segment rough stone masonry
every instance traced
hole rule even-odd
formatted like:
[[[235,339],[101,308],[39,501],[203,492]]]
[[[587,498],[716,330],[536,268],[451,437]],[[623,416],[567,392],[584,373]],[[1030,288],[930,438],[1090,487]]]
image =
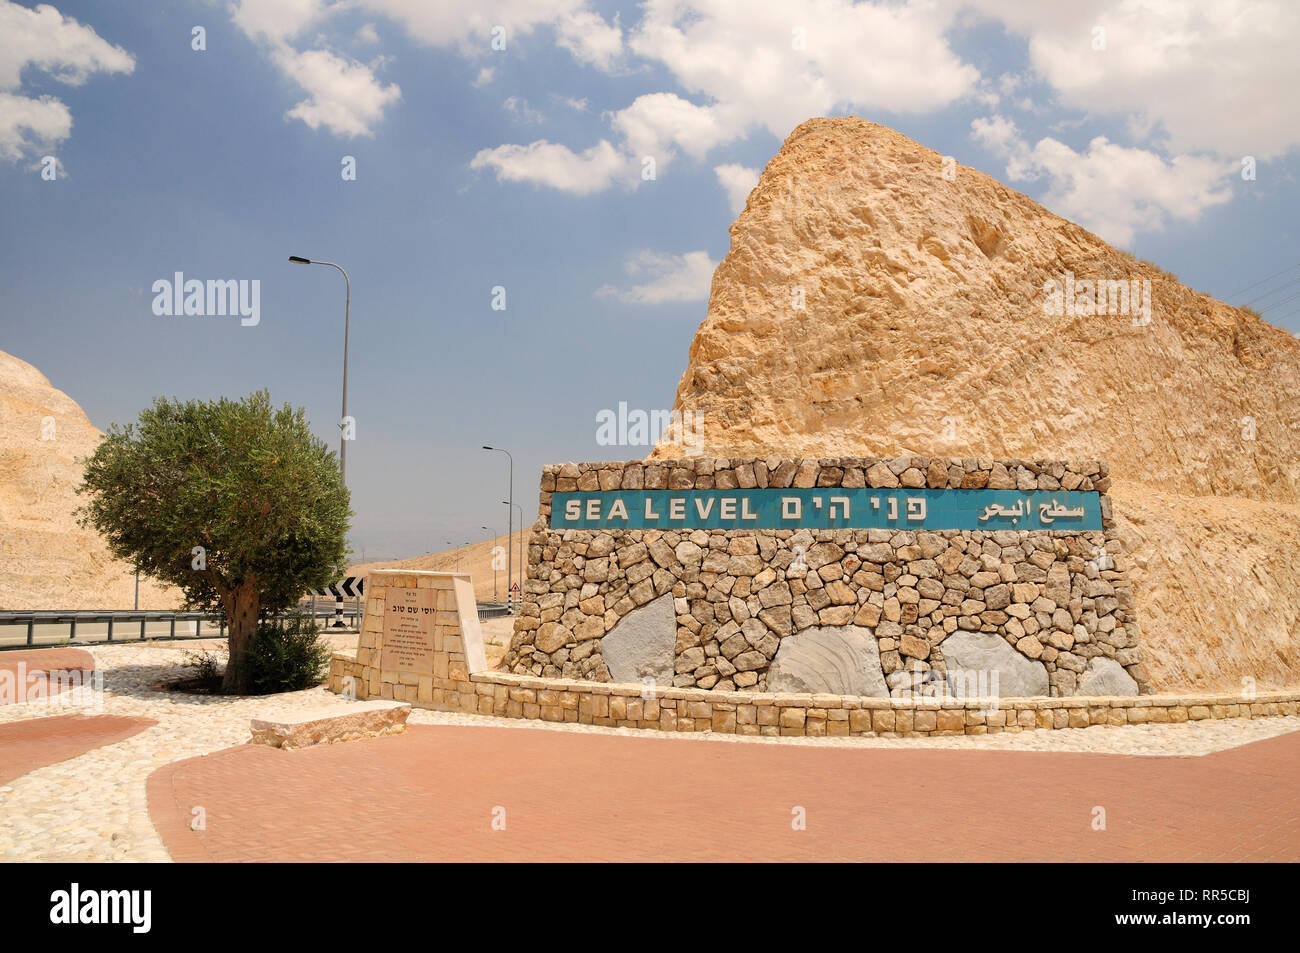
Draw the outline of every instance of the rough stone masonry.
[[[502,668],[515,674],[606,682],[636,682],[727,691],[812,692],[900,698],[952,693],[976,675],[1002,697],[1149,694],[1124,554],[1111,514],[1106,463],[906,457],[893,459],[694,459],[549,465],[542,470],[539,516],[530,542],[524,600]],[[621,490],[706,490],[833,487],[1098,492],[1102,529],[610,529],[552,529],[553,494]]]

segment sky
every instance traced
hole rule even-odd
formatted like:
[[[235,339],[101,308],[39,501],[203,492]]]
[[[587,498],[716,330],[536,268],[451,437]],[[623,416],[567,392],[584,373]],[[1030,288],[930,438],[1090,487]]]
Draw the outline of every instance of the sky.
[[[268,389],[276,402],[305,407],[320,438],[338,444],[345,288],[334,268],[289,264],[288,255],[340,263],[351,278],[348,404],[356,425],[346,470],[356,515],[350,541],[357,558],[406,557],[505,532],[508,483],[506,448],[514,455],[514,498],[532,522],[540,467],[550,461],[641,458],[650,448],[597,443],[600,411],[670,409],[694,331],[705,316],[711,272],[728,250],[728,229],[767,161],[802,120],[851,114],[882,123],[992,176],[1212,296],[1253,307],[1294,334],[1300,327],[1300,151],[1300,4],[1283,0],[1087,0],[1060,5],[996,0],[873,3],[844,0],[651,0],[641,4],[562,0],[193,0],[163,4],[0,1],[0,348],[36,366],[101,428],[131,422],[157,396],[210,399]],[[258,281],[257,316],[156,314],[155,282],[185,279]]]

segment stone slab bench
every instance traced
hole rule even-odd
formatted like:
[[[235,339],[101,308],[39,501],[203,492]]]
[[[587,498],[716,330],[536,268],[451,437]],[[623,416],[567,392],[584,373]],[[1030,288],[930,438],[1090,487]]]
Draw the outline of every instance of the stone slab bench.
[[[409,704],[386,700],[373,700],[331,705],[312,709],[274,713],[250,720],[251,743],[286,749],[297,749],[311,746],[404,732],[411,708]]]

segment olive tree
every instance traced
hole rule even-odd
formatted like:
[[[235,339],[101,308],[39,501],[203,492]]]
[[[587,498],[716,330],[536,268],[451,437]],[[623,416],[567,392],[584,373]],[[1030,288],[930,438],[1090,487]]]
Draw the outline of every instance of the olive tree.
[[[266,390],[242,400],[179,401],[160,398],[132,425],[112,428],[87,462],[81,492],[90,498],[79,514],[82,525],[93,526],[105,539],[113,556],[133,564],[138,571],[182,590],[189,608],[222,611],[228,624],[229,660],[222,687],[226,693],[245,693],[250,686],[246,658],[262,614],[292,607],[307,591],[336,581],[344,570],[350,516],[349,493],[342,484],[335,454],[311,433],[303,409],[274,408]]]

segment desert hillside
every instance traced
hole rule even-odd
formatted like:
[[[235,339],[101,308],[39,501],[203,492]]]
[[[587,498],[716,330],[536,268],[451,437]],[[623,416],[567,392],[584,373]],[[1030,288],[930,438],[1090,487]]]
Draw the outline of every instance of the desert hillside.
[[[348,569],[348,575],[363,575],[372,569],[405,569],[450,572],[455,570],[471,573],[477,599],[481,602],[494,601],[494,573],[492,568],[493,550],[498,546],[505,548],[508,536],[504,535],[454,549],[400,560],[379,561],[355,565]],[[523,540],[523,558],[527,559],[527,540],[531,533],[531,529],[518,531],[513,534],[514,558],[513,571],[517,582],[521,556],[519,546]],[[505,602],[507,589],[505,565],[496,574],[496,601]]]
[[[0,351],[0,609],[131,609],[134,604],[134,576],[130,567],[112,559],[95,531],[78,527],[74,512],[83,500],[74,493],[83,476],[79,461],[92,453],[102,437],[75,401],[54,387],[33,365]],[[167,609],[179,606],[180,593],[142,578],[140,589],[140,607],[148,609]]]
[[[704,414],[699,445],[718,456],[933,455],[955,457],[1102,459],[1110,462],[1116,513],[1129,552],[1150,676],[1157,690],[1240,688],[1247,677],[1262,687],[1300,684],[1300,575],[1293,562],[1300,540],[1300,342],[1291,334],[1191,289],[1150,263],[1141,262],[978,171],[960,166],[946,177],[944,157],[885,127],[854,118],[814,119],[797,128],[768,165],[731,230],[731,249],[714,275],[707,315],[693,341],[674,407]],[[1051,281],[1080,290],[1082,281],[1122,281],[1137,293],[1126,314],[1088,314],[1085,298],[1047,314]],[[1149,281],[1149,323],[1134,304]],[[665,444],[653,456],[678,457],[684,448]]]

